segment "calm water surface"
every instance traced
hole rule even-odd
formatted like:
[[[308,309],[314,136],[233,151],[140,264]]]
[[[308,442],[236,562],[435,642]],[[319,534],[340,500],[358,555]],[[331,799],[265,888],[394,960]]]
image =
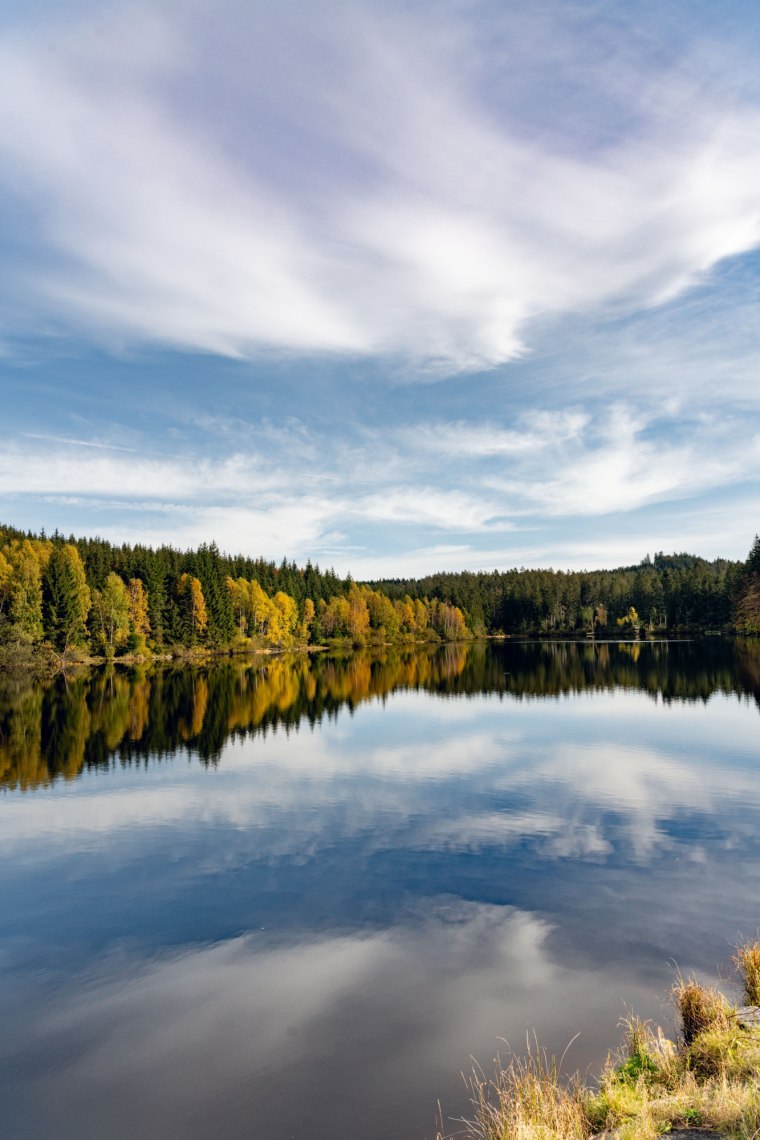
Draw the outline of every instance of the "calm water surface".
[[[737,936],[754,934],[760,923],[760,654],[749,646],[695,642],[633,645],[556,644],[453,647],[428,652],[222,664],[210,669],[104,672],[41,685],[7,679],[0,686],[0,1110],[4,1138],[252,1137],[270,1140],[414,1140],[435,1135],[437,1100],[448,1117],[467,1112],[462,1073],[476,1056],[488,1069],[502,1038],[519,1050],[529,1028],[558,1053],[579,1030],[566,1063],[583,1070],[602,1061],[626,1006],[670,1022],[662,998],[672,979],[672,963],[711,978],[726,963]]]

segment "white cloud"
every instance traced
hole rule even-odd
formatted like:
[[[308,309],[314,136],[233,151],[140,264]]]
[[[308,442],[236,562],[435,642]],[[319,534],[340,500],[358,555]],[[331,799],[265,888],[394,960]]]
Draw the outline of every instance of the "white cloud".
[[[132,437],[133,452],[109,449],[106,441],[68,438],[42,447],[28,436],[0,451],[0,482],[8,499],[19,505],[21,525],[28,526],[33,503],[47,529],[92,530],[111,540],[192,546],[214,539],[223,550],[275,558],[311,558],[362,578],[425,573],[441,569],[492,569],[516,565],[607,566],[639,561],[647,551],[689,548],[702,554],[744,556],[750,540],[746,519],[758,502],[757,466],[760,444],[753,419],[699,414],[684,419],[678,403],[663,408],[616,404],[601,411],[535,409],[499,426],[493,422],[419,423],[396,431],[340,426],[332,437],[293,421],[283,425],[226,422],[205,425],[196,450],[144,453]],[[614,541],[601,541],[595,532],[547,536],[546,523],[601,518]],[[378,530],[392,535],[393,552],[379,553],[367,545],[365,527],[376,545]],[[732,487],[731,504],[706,505],[699,496]],[[636,511],[657,504],[657,520],[635,518]]]
[[[451,737],[426,748],[415,745],[365,747],[355,743],[340,727],[325,726],[315,735],[274,736],[267,744],[266,762],[255,740],[246,742],[239,751],[229,750],[221,773],[215,775],[213,797],[209,799],[207,781],[196,768],[181,769],[175,764],[162,783],[136,789],[126,785],[113,792],[95,776],[71,796],[64,785],[65,812],[56,793],[17,799],[9,806],[0,843],[4,855],[34,862],[47,859],[50,851],[41,851],[33,841],[43,832],[62,849],[89,850],[121,839],[129,845],[139,825],[177,830],[190,825],[221,826],[245,832],[276,826],[268,848],[260,838],[261,856],[273,854],[271,843],[282,843],[279,825],[285,812],[301,813],[305,782],[311,812],[319,805],[329,818],[316,817],[295,829],[287,827],[283,849],[292,855],[294,838],[300,852],[310,841],[319,847],[335,821],[328,811],[336,796],[345,794],[346,782],[356,787],[343,826],[350,835],[370,827],[378,812],[396,825],[405,818],[405,788],[434,779],[460,778],[464,772],[479,773],[494,767],[515,734],[473,730],[472,721],[483,712],[486,697],[451,706],[441,701],[433,714],[436,723],[448,719],[452,725]],[[401,716],[419,717],[420,696],[400,693],[396,698]],[[362,720],[373,718],[372,706],[362,705]],[[286,782],[270,779],[275,771],[288,777]]]
[[[44,440],[55,443],[102,450],[135,453],[136,449],[108,442],[89,440],[37,433],[28,432],[24,434],[26,438],[37,440]]]
[[[522,812],[497,812],[473,813],[444,821],[427,828],[419,838],[421,848],[477,852],[489,847],[512,847],[527,840],[538,841],[537,848],[551,858],[605,859],[613,853],[613,846],[603,835],[599,822],[588,823],[565,818],[547,811],[534,810]]]
[[[486,529],[490,520],[495,513],[494,504],[485,497],[456,491],[444,491],[429,487],[406,487],[391,488],[364,496],[360,496],[352,501],[350,509],[359,517],[375,522],[404,523],[434,527],[440,530],[461,530],[476,532]],[[508,529],[508,524],[504,523],[501,529]]]
[[[411,449],[440,454],[450,457],[473,459],[515,455],[520,456],[578,437],[589,422],[589,414],[574,410],[553,412],[536,410],[520,415],[517,428],[507,429],[491,423],[476,425],[462,421],[419,425],[401,432],[400,436]]]
[[[489,480],[493,488],[502,490],[511,496],[514,513],[537,512],[545,517],[594,516],[636,510],[649,504],[692,497],[703,492],[755,478],[760,444],[753,421],[741,427],[726,419],[716,423],[709,417],[698,417],[690,423],[685,417],[667,416],[677,433],[670,438],[664,417],[636,411],[628,405],[618,404],[599,417],[572,447],[563,447],[549,466],[541,456],[538,463],[516,469],[512,477]],[[737,448],[736,430],[744,437]]]
[[[429,695],[398,692],[393,699],[394,716],[402,731],[429,719],[431,727],[425,742],[366,746],[379,730],[374,721],[388,716],[380,701],[363,704],[351,718],[322,724],[315,733],[278,734],[228,745],[221,767],[213,773],[175,762],[162,779],[133,787],[132,773],[114,790],[112,774],[89,773],[75,787],[62,784],[31,797],[14,797],[6,804],[0,851],[19,866],[47,861],[52,853],[114,849],[127,862],[144,854],[141,838],[146,827],[155,835],[171,833],[178,853],[185,843],[184,833],[221,828],[231,835],[227,857],[249,861],[253,854],[246,836],[256,835],[255,858],[316,857],[341,839],[361,839],[365,852],[395,848],[477,850],[491,846],[508,848],[529,840],[539,857],[607,859],[623,836],[635,858],[644,863],[673,843],[662,824],[696,812],[716,817],[738,842],[746,824],[726,813],[724,804],[751,801],[755,783],[752,765],[756,711],[731,697],[713,695],[709,707],[674,704],[667,714],[673,725],[683,718],[686,733],[701,742],[685,759],[674,750],[647,743],[623,745],[604,734],[611,723],[618,736],[641,734],[642,710],[652,708],[651,698],[642,692],[597,693],[594,741],[544,744],[543,733],[576,716],[586,732],[587,706],[520,701],[518,724],[486,695],[430,703]],[[447,792],[466,776],[474,780],[487,800],[498,800],[504,807],[467,810]],[[731,740],[731,758],[720,764],[705,763],[705,758],[725,752],[725,740]]]
[[[527,321],[537,315],[658,303],[686,288],[720,260],[758,244],[760,227],[754,188],[760,179],[760,110],[748,96],[713,87],[687,58],[665,67],[644,54],[629,61],[625,84],[616,74],[616,59],[593,73],[595,89],[575,134],[549,130],[547,113],[531,135],[527,107],[547,100],[530,56],[518,56],[521,41],[535,32],[528,16],[473,6],[465,19],[455,7],[383,8],[334,3],[327,9],[247,8],[228,0],[207,14],[197,6],[165,3],[150,10],[115,5],[101,14],[101,35],[92,36],[89,22],[7,35],[0,47],[0,145],[6,190],[41,258],[36,271],[9,264],[6,280],[26,309],[106,335],[237,355],[266,350],[404,354],[447,370],[488,366],[520,355]],[[580,60],[589,50],[555,10],[542,10],[542,63],[553,53],[574,106]],[[606,95],[629,126],[606,139]]]
[[[14,979],[18,996],[7,1018],[6,1066],[46,1048],[55,1050],[56,1066],[17,1065],[14,1102],[24,1096],[29,1120],[40,1135],[55,1133],[63,1119],[79,1135],[98,1135],[106,1118],[114,1139],[149,1133],[158,1120],[166,1133],[199,1137],[218,1132],[221,1103],[228,1132],[245,1131],[251,1119],[296,1134],[306,1104],[329,1134],[338,1135],[356,1118],[356,1104],[374,1120],[402,1120],[424,1135],[433,1127],[439,1097],[446,1113],[467,1108],[461,1073],[476,1056],[487,1069],[496,1047],[506,1051],[504,1036],[521,1052],[528,1027],[537,1026],[543,1044],[560,1054],[582,1024],[583,1040],[574,1047],[567,1066],[598,1064],[605,1054],[623,994],[641,1010],[652,1013],[652,978],[632,978],[630,961],[605,967],[553,951],[552,926],[523,909],[464,902],[444,896],[428,900],[387,930],[293,932],[291,944],[276,946],[257,930],[213,945],[176,947],[150,960],[130,946],[85,966],[43,999],[22,974]],[[387,1100],[392,1087],[395,1110],[389,1118]]]

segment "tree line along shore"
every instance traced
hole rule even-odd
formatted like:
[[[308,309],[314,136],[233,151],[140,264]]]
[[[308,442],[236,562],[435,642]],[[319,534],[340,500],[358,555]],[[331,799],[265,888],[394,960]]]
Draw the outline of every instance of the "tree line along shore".
[[[588,572],[514,569],[502,572],[445,574],[362,583],[316,566],[224,555],[213,544],[182,552],[170,546],[114,545],[102,539],[25,532],[0,526],[0,643],[7,654],[44,648],[59,655],[181,655],[188,652],[298,648],[312,645],[412,641],[453,641],[492,635],[634,635],[702,631],[760,633],[760,539],[756,538],[747,561],[709,560],[685,554],[647,556],[638,566]]]

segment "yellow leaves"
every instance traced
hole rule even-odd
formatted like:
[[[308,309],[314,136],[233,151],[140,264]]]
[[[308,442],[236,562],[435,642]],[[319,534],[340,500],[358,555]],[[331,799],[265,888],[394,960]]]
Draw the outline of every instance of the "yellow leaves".
[[[430,621],[430,617],[428,608],[423,601],[419,599],[415,599],[413,603],[415,618],[415,623],[417,631],[421,633],[425,631],[429,625]]]
[[[399,617],[393,603],[387,596],[376,591],[368,590],[366,594],[366,602],[370,617],[370,625],[372,629],[382,630],[385,638],[392,640],[397,636],[400,626]]]
[[[307,639],[315,611],[312,599],[306,599],[300,624],[298,607],[294,598],[283,591],[278,591],[272,599],[263,589],[257,580],[234,579],[227,577],[226,583],[232,603],[235,622],[241,637],[252,637],[270,646],[293,646],[297,634],[302,641]]]
[[[314,604],[311,598],[306,598],[303,605],[301,622],[298,631],[299,640],[306,643],[309,639],[311,629],[316,613]]]
[[[270,635],[270,627],[274,614],[271,600],[256,580],[249,582],[250,607],[252,631],[254,635],[268,640]]]
[[[370,617],[364,593],[359,587],[351,586],[348,597],[349,612],[348,619],[348,634],[355,640],[362,640],[369,629],[370,623]]]
[[[151,648],[192,647],[202,643],[210,649],[270,647],[285,648],[334,638],[355,644],[469,637],[461,610],[439,601],[401,596],[355,583],[350,577],[342,583],[333,572],[321,575],[310,566],[303,572],[292,566],[262,568],[262,581],[287,585],[292,594],[273,586],[271,596],[256,579],[219,577],[219,571],[236,564],[207,548],[177,559],[173,553],[112,548],[100,540],[65,541],[56,534],[55,540],[26,538],[17,531],[12,539],[0,530],[0,615],[15,642],[45,640],[62,651],[99,643],[114,654],[124,648],[140,657],[152,635]],[[326,601],[322,593],[327,585],[336,593]],[[308,589],[316,592],[318,603],[303,594]]]
[[[371,635],[382,641],[396,641],[400,636],[410,639],[420,635],[429,637],[431,629],[447,640],[457,640],[469,636],[461,609],[436,600],[429,602],[407,596],[394,602],[387,595],[363,585],[351,584],[347,594],[320,600],[318,609],[310,598],[304,599],[299,620],[298,606],[294,598],[280,590],[271,598],[256,580],[233,579],[226,579],[237,627],[242,638],[250,637],[261,644],[284,647],[306,642],[311,638],[344,639],[360,645]]]
[[[460,640],[469,636],[464,616],[459,608],[437,600],[412,599],[408,596],[394,602],[385,595],[368,587],[352,584],[347,596],[337,596],[321,602],[318,617],[318,632],[325,638],[348,638],[360,643],[372,632],[380,640],[412,639],[418,636],[429,637],[431,629],[445,640]]]
[[[42,570],[49,559],[49,553],[44,547],[49,544],[16,539],[6,545],[0,553],[0,612],[5,612],[23,635],[33,641],[42,638]]]
[[[414,609],[407,597],[404,601],[395,603],[401,627],[404,632],[411,633],[416,632],[417,624]]]
[[[187,606],[187,613],[191,633],[195,635],[202,633],[206,630],[208,623],[207,611],[201,583],[199,579],[185,572],[180,578],[178,592],[180,596],[185,599]]]
[[[100,624],[101,638],[108,649],[112,652],[125,643],[129,632],[129,598],[126,586],[119,575],[112,572],[107,575],[102,591],[95,592],[93,600]]]
[[[148,599],[142,579],[132,578],[127,585],[129,620],[131,632],[139,638],[146,638],[150,633],[150,623],[148,613]]]
[[[10,593],[11,582],[13,575],[13,567],[4,554],[0,549],[0,615],[4,612]]]
[[[617,626],[622,627],[629,624],[634,629],[639,629],[641,623],[639,616],[635,608],[631,606],[627,614],[623,617],[617,619]]]
[[[207,678],[201,675],[192,679],[192,713],[189,725],[184,717],[180,718],[178,729],[181,738],[186,742],[198,737],[202,731],[207,709],[209,697],[209,688]]]
[[[293,643],[295,631],[298,620],[298,611],[296,602],[291,596],[282,591],[278,591],[272,602],[274,613],[274,624],[276,624],[276,639],[279,644],[291,645]]]
[[[251,583],[242,577],[236,580],[228,575],[226,582],[232,605],[235,624],[241,636],[245,637],[250,634],[250,625],[252,614]]]

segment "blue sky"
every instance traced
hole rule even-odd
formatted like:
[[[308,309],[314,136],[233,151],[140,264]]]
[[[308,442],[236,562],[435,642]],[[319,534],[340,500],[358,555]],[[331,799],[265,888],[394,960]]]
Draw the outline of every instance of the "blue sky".
[[[186,546],[214,539],[225,550],[315,561],[361,577],[514,566],[594,567],[627,564],[659,549],[744,558],[760,522],[760,10],[754,3],[394,2],[131,2],[6,3],[0,14],[0,389],[4,430],[0,464],[0,520],[20,526]]]

